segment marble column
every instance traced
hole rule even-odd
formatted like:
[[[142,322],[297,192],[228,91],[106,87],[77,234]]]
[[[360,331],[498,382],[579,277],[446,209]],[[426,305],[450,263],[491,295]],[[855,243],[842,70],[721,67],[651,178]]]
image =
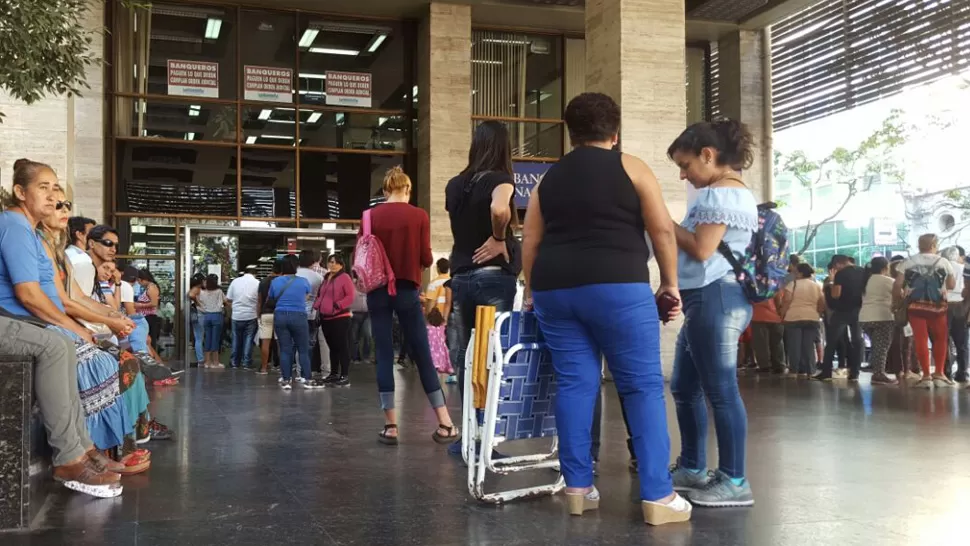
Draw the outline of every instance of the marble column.
[[[416,182],[420,206],[428,211],[431,219],[431,245],[436,258],[450,254],[452,242],[449,220],[445,208],[445,188],[449,179],[457,174],[466,166],[471,137],[471,6],[431,2],[420,25],[418,45],[418,127],[417,134],[418,166]]]
[[[686,212],[686,190],[676,167],[666,156],[667,147],[686,127],[685,58],[685,13],[683,0],[586,0],[586,91],[605,93],[613,97],[621,107],[620,145],[623,151],[643,159],[656,173],[673,220],[680,222]],[[669,371],[673,361],[674,343],[680,324],[668,324],[662,328],[662,352],[665,370]],[[652,277],[655,287],[659,282],[659,275],[653,262]]]
[[[0,531],[25,528],[29,525],[31,511],[29,506],[30,492],[29,483],[32,374],[33,364],[31,360],[18,357],[0,356]]]
[[[764,31],[739,30],[719,39],[718,46],[720,87],[719,100],[720,111],[724,116],[744,122],[748,127],[754,140],[754,164],[744,172],[744,180],[753,190],[760,201],[771,200],[773,165],[771,138],[772,132],[770,109],[770,86],[765,85],[766,79],[770,78],[770,72],[766,71],[765,54],[770,55],[770,46],[766,51]]]
[[[104,165],[104,63],[99,62],[85,68],[85,80],[91,89],[84,89],[81,96],[51,95],[31,105],[27,105],[0,91],[0,110],[6,115],[0,133],[0,166],[3,170],[3,186],[9,190],[13,163],[21,157],[49,164],[55,171],[70,200],[74,202],[74,214],[93,218],[101,222],[104,218],[104,196],[106,176]],[[91,31],[91,50],[100,57],[104,51],[104,2],[91,2],[83,20],[84,29]]]

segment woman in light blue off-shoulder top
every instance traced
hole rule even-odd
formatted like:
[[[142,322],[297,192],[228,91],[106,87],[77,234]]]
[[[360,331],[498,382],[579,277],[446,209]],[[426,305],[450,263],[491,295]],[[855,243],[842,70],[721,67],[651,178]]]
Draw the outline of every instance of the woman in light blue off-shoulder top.
[[[724,253],[730,252],[740,259],[758,227],[757,201],[741,179],[740,169],[751,164],[750,134],[741,122],[725,120],[712,123],[705,122],[692,125],[669,147],[668,154],[681,169],[681,177],[700,190],[681,224],[675,228],[678,247],[678,279],[685,321],[678,338],[671,388],[675,401],[682,443],[681,454],[672,470],[675,489],[687,492],[693,504],[710,507],[749,506],[754,502],[750,486],[745,478],[746,412],[738,390],[736,374],[738,339],[751,321],[752,308]],[[719,464],[709,476],[706,466],[707,400],[711,403],[718,440]]]

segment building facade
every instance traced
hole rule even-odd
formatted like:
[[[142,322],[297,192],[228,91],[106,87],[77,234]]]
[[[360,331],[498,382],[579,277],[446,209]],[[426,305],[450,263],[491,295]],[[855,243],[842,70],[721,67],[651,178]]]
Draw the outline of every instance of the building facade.
[[[137,8],[112,1],[94,3],[87,20],[105,62],[90,68],[84,97],[52,97],[29,108],[0,95],[0,107],[7,116],[0,130],[0,164],[8,173],[16,158],[27,157],[53,165],[80,214],[114,225],[121,231],[123,260],[154,271],[163,290],[163,305],[174,354],[182,353],[185,279],[195,272],[219,272],[224,282],[245,265],[309,244],[329,252],[349,246],[363,210],[380,200],[383,173],[400,164],[415,182],[415,202],[430,212],[434,254],[447,256],[452,242],[444,206],[444,184],[465,166],[473,127],[485,119],[505,122],[513,133],[517,188],[521,204],[546,167],[570,149],[561,113],[570,98],[584,91],[605,91],[621,103],[621,149],[645,159],[657,173],[673,217],[682,218],[688,197],[676,167],[664,156],[667,146],[687,124],[719,113],[747,122],[756,139],[757,159],[745,178],[762,200],[771,198],[771,127],[768,40],[763,21],[778,16],[779,2],[732,3],[673,0],[543,0],[426,2],[416,0],[185,2],[174,0]],[[672,354],[672,338],[664,346]]]

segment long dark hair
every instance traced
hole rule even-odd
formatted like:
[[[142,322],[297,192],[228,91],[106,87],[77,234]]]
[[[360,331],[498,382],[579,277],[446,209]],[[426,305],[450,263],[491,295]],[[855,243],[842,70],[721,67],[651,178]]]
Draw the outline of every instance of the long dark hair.
[[[474,175],[481,172],[495,171],[505,173],[511,176],[513,172],[512,165],[511,142],[509,132],[504,123],[492,120],[488,120],[479,124],[474,131],[470,148],[468,163],[460,175]]]
[[[469,194],[477,181],[479,173],[495,172],[504,173],[514,182],[510,135],[505,123],[493,120],[488,120],[479,124],[474,131],[469,153],[468,164],[460,174],[464,179],[463,198]],[[514,202],[515,197],[514,192],[509,203],[511,218],[508,227],[515,228],[519,225],[518,211]]]
[[[146,281],[157,286],[157,283],[152,273],[146,268],[138,270],[138,279],[141,280]]]
[[[219,289],[219,277],[214,274],[210,274],[205,278],[204,290],[210,291]]]
[[[870,263],[865,266],[864,281],[862,285],[864,294],[869,280],[873,274],[877,274],[885,270],[889,267],[889,261],[884,257],[879,256],[871,259]]]

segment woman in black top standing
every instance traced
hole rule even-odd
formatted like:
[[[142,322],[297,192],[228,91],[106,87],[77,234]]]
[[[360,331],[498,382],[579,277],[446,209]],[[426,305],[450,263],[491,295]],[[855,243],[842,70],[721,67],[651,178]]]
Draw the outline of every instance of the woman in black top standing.
[[[453,303],[452,321],[457,321],[457,351],[458,385],[462,387],[465,353],[474,321],[477,306],[495,306],[497,312],[511,311],[516,292],[517,278],[522,268],[520,243],[514,237],[511,223],[516,214],[513,203],[514,189],[509,132],[503,123],[496,121],[484,121],[476,128],[470,149],[468,165],[460,174],[449,181],[446,188],[446,208],[449,214],[454,243],[450,259],[452,270],[451,284]]]
[[[539,322],[552,356],[558,383],[556,410],[561,465],[570,512],[575,515],[598,507],[599,493],[593,485],[590,435],[594,406],[600,387],[601,354],[605,355],[626,412],[639,466],[640,492],[644,521],[654,525],[689,520],[692,506],[674,492],[668,466],[669,446],[660,353],[660,317],[648,279],[648,249],[643,232],[651,236],[662,280],[657,296],[678,303],[677,252],[673,225],[656,179],[647,164],[632,156],[616,152],[620,117],[619,107],[607,94],[583,93],[569,103],[564,115],[574,149],[549,169],[541,183],[532,190],[524,227],[523,250],[527,305],[531,295]],[[665,321],[679,313],[679,303],[671,305]],[[579,257],[598,267],[576,267]]]

